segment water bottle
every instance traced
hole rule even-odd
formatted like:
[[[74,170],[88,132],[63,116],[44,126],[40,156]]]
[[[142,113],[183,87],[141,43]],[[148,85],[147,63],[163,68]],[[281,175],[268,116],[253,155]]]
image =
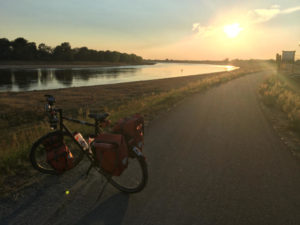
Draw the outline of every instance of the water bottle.
[[[84,150],[87,150],[89,147],[87,143],[80,133],[79,132],[75,132],[74,135],[75,140],[81,145]]]

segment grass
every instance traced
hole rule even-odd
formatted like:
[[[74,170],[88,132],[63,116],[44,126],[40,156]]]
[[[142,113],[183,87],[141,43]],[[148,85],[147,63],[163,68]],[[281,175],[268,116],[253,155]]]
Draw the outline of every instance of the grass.
[[[285,76],[280,74],[276,74],[267,78],[260,87],[259,92],[261,96],[264,103],[268,106],[274,107],[284,112],[288,119],[290,127],[294,130],[300,133],[300,94],[294,87],[291,83]]]
[[[243,69],[206,76],[196,76],[158,80],[154,81],[139,82],[123,84],[64,89],[51,91],[54,96],[58,96],[57,102],[64,102],[64,105],[57,105],[62,107],[68,115],[81,119],[90,120],[86,115],[91,111],[95,111],[95,108],[111,113],[110,119],[114,122],[125,116],[138,112],[144,115],[147,123],[159,113],[168,110],[185,97],[194,93],[200,92],[242,76],[262,69],[263,68],[252,68]],[[0,93],[1,101],[0,106],[4,109],[0,116],[0,127],[1,133],[0,138],[1,142],[0,159],[0,184],[4,184],[8,183],[10,177],[30,174],[31,167],[28,161],[28,155],[33,142],[38,138],[49,131],[49,126],[44,116],[41,106],[45,100],[43,96],[47,91],[12,93]],[[82,126],[74,125],[68,126],[73,130],[78,130],[84,134],[92,133],[92,130],[88,128],[83,131]]]

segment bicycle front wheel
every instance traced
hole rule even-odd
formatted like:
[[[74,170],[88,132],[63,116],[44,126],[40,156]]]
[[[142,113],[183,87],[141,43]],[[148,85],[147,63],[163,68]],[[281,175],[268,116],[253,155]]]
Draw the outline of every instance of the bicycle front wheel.
[[[76,142],[74,141],[73,137],[68,134],[68,133],[60,131],[55,131],[47,134],[36,141],[33,145],[31,149],[30,156],[30,160],[33,167],[39,171],[43,173],[55,175],[60,173],[53,168],[47,161],[47,154],[44,144],[43,146],[44,141],[53,136],[62,135],[63,135],[63,141],[67,146],[71,152],[74,158],[73,163],[73,167],[74,167],[82,160],[83,156],[83,152]]]
[[[113,176],[109,178],[108,179],[109,182],[115,187],[119,190],[126,193],[135,193],[139,192],[144,189],[147,183],[148,177],[148,173],[147,164],[145,160],[144,156],[141,156],[132,151],[131,154],[133,156],[128,159],[128,166],[123,172],[120,176]]]

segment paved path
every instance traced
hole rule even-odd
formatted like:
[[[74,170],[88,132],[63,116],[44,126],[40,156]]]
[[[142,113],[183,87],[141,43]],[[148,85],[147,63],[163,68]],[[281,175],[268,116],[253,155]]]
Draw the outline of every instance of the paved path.
[[[149,184],[143,192],[130,196],[121,194],[111,186],[106,189],[103,197],[100,202],[95,203],[95,199],[102,186],[97,174],[93,173],[87,180],[80,179],[79,174],[85,170],[84,166],[59,178],[46,176],[42,182],[33,189],[28,189],[15,203],[2,201],[3,205],[6,210],[0,224],[104,224],[157,225],[161,224],[214,225],[244,225],[248,224],[259,225],[277,224],[279,225],[300,224],[300,165],[291,155],[272,128],[260,108],[256,93],[259,84],[264,76],[261,72],[243,77],[188,98],[177,106],[174,110],[154,121],[147,131],[145,151],[149,166]],[[69,187],[72,193],[67,197],[63,196],[63,191]]]

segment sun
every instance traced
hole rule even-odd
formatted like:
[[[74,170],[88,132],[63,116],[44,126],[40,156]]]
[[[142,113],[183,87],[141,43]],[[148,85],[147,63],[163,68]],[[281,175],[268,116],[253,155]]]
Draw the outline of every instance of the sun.
[[[232,23],[234,24],[225,25],[223,29],[223,30],[229,39],[230,38],[234,38],[238,36],[239,34],[243,29],[240,25],[239,23]]]

